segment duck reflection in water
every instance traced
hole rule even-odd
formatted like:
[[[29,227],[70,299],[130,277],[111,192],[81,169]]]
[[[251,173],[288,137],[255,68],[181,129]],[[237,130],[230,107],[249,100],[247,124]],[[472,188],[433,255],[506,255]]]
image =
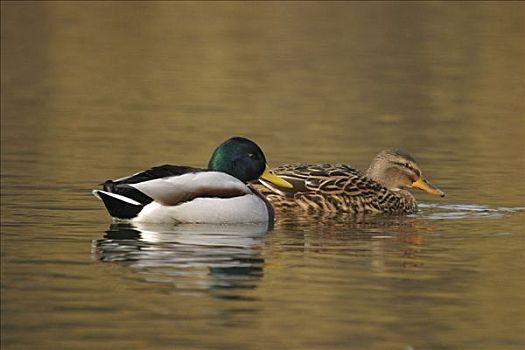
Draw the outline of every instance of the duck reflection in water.
[[[256,224],[226,225],[186,224],[177,226],[157,224],[111,224],[103,239],[93,241],[93,257],[100,261],[117,263],[135,268],[150,282],[173,284],[179,290],[195,291],[213,289],[224,289],[255,288],[263,273],[264,260],[261,253],[263,238],[270,228],[268,223]]]
[[[381,272],[394,266],[411,267],[421,267],[425,261],[419,257],[426,237],[435,235],[436,227],[432,221],[422,219],[416,216],[398,216],[354,214],[343,213],[335,215],[331,213],[313,213],[309,216],[294,216],[290,215],[282,216],[276,223],[273,237],[278,236],[282,232],[293,232],[295,237],[302,236],[299,240],[303,245],[294,247],[309,253],[351,256],[366,254],[370,257],[369,261],[374,271]]]

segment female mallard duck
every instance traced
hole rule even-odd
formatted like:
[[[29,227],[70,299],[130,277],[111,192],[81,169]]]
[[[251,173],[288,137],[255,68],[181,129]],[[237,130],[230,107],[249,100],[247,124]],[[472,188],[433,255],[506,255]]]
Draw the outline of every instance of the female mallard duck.
[[[273,220],[273,209],[266,199],[247,183],[260,178],[281,188],[290,188],[290,184],[275,175],[266,164],[265,156],[257,144],[245,138],[234,137],[219,145],[213,153],[207,169],[194,168],[185,166],[165,165],[157,167],[117,180],[107,180],[103,185],[103,190],[93,190],[93,194],[103,201],[109,213],[114,219],[129,220],[133,222],[157,222],[226,223],[264,222]]]
[[[417,202],[413,195],[404,189],[409,188],[416,188],[431,194],[443,197],[445,194],[426,180],[416,162],[409,154],[399,150],[389,149],[381,152],[373,159],[365,175],[345,164],[297,164],[283,165],[274,169],[276,174],[294,186],[290,188],[286,188],[260,180],[268,188],[262,188],[261,192],[271,202],[275,209],[292,209],[297,207],[310,211],[317,211],[327,213],[370,213],[409,214],[417,211]]]

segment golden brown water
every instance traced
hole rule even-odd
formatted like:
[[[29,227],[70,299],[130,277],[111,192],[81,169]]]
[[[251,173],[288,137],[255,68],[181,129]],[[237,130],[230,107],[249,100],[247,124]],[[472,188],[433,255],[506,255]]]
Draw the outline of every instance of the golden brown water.
[[[294,2],[246,3],[2,2],[1,93],[2,218],[1,253],[2,349],[328,349],[522,349],[525,345],[525,213],[524,6],[519,3],[340,3]],[[444,199],[417,194],[422,212],[407,218],[370,218],[358,221],[305,218],[281,220],[270,233],[265,225],[221,226],[197,225],[135,227],[112,225],[101,203],[89,193],[101,181],[163,163],[204,166],[214,146],[234,134],[253,138],[264,150],[271,164],[299,161],[346,162],[364,170],[376,152],[388,146],[406,149],[417,159],[428,178],[448,194]]]

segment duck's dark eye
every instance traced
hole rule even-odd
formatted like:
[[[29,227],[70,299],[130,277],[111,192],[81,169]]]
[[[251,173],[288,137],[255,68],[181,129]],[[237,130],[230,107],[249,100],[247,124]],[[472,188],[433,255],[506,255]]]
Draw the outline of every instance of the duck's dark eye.
[[[255,159],[255,154],[251,153],[250,152],[247,156],[252,159]]]
[[[411,167],[409,163],[405,163],[404,165],[405,167],[410,169]]]

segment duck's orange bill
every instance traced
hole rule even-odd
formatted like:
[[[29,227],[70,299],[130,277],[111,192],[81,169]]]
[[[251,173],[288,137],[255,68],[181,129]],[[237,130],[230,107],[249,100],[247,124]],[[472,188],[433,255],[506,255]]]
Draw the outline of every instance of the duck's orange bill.
[[[268,165],[266,165],[266,167],[263,173],[260,177],[262,179],[269,182],[281,187],[288,188],[293,188],[293,185],[289,183],[289,182],[278,176],[270,169]]]
[[[416,188],[424,191],[430,194],[439,196],[444,197],[445,193],[435,186],[428,182],[425,178],[421,177],[418,180],[412,183],[412,188]]]

